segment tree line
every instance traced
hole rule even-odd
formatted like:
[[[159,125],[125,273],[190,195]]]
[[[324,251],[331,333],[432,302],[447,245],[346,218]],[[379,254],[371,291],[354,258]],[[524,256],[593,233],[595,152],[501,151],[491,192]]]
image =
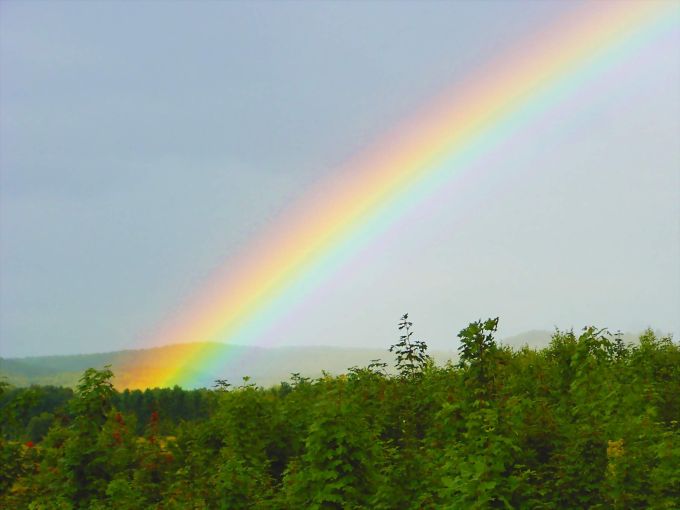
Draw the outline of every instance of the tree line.
[[[55,422],[67,423],[75,417],[69,402],[76,396],[72,388],[51,386],[33,386],[25,388],[7,388],[0,397],[0,417],[4,417],[0,425],[0,435],[6,439],[40,442]],[[166,435],[172,435],[177,424],[182,421],[193,421],[207,419],[215,409],[217,402],[214,392],[205,389],[187,390],[175,386],[171,388],[161,388],[115,391],[111,396],[112,406],[122,413],[135,416],[135,434],[141,436],[153,412],[160,413],[159,431]]]

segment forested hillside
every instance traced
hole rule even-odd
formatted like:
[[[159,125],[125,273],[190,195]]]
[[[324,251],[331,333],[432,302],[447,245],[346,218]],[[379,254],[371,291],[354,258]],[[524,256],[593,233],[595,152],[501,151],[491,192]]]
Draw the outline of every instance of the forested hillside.
[[[498,319],[474,322],[460,332],[459,362],[437,367],[428,355],[425,343],[415,339],[406,315],[399,324],[402,335],[392,349],[396,359],[391,376],[382,362],[348,369],[344,375],[311,379],[294,375],[289,381],[264,389],[245,380],[236,388],[218,380],[212,390],[163,389],[116,392],[109,369],[88,369],[75,390],[36,387],[25,389],[3,388],[0,451],[0,508],[33,509],[327,509],[484,509],[489,508],[568,509],[675,509],[680,508],[680,347],[669,339],[647,330],[634,345],[604,331],[589,327],[580,332],[556,332],[546,349],[499,347],[494,338]]]

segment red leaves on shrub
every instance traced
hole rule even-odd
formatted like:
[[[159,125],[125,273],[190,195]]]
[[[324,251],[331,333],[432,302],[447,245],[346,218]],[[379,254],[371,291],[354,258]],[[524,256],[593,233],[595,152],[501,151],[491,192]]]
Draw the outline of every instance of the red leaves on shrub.
[[[125,424],[124,420],[121,413],[119,412],[117,412],[115,416],[115,420],[119,425],[124,426]]]

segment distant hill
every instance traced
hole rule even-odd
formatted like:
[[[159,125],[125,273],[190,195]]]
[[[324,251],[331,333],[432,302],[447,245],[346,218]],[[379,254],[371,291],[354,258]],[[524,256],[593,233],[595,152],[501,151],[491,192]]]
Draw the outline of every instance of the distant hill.
[[[235,360],[216,371],[198,372],[192,375],[198,386],[212,386],[216,378],[225,379],[235,385],[241,384],[244,376],[250,377],[250,381],[263,386],[270,386],[290,379],[292,373],[298,373],[304,377],[320,377],[324,371],[333,374],[345,373],[351,366],[365,366],[376,358],[393,365],[394,355],[386,349],[327,347],[284,347],[266,348],[219,344],[210,344],[214,357]],[[179,344],[140,350],[127,350],[85,355],[50,356],[0,359],[0,376],[4,376],[12,385],[23,386],[33,384],[48,385],[75,386],[83,371],[88,368],[101,368],[109,364],[116,375],[116,385],[120,387],[136,386],[134,377],[140,373],[152,373],[183,357],[185,352],[196,347],[191,344]],[[441,364],[456,356],[455,352],[436,351],[431,353]],[[206,367],[197,367],[200,371]]]
[[[545,330],[532,330],[520,334],[504,338],[500,340],[501,344],[509,346],[515,349],[519,349],[527,345],[530,347],[538,349],[544,348],[548,346],[554,332]]]
[[[525,346],[528,346],[535,349],[541,349],[547,347],[550,343],[554,331],[540,330],[532,330],[520,334],[504,338],[499,341],[501,344],[509,346],[515,349],[520,349]],[[625,343],[637,343],[639,339],[639,334],[629,333],[623,333],[622,338]],[[577,337],[581,332],[574,330]],[[658,332],[659,337],[664,333]]]
[[[196,368],[201,371],[191,374],[197,386],[211,387],[216,379],[225,379],[234,385],[240,384],[245,376],[250,376],[250,381],[266,387],[290,380],[291,373],[298,373],[304,377],[316,378],[321,376],[323,371],[333,374],[345,373],[352,366],[367,366],[371,360],[380,359],[391,367],[395,356],[386,349],[353,348],[312,346],[308,347],[280,347],[266,348],[212,343],[204,344],[212,348],[215,359],[224,359],[232,361],[212,370],[202,366]],[[139,379],[139,374],[152,374],[188,356],[196,344],[178,344],[148,349],[115,351],[106,353],[0,359],[0,376],[15,386],[44,385],[75,386],[83,371],[90,367],[100,368],[110,364],[116,376],[117,387],[135,387],[144,386]],[[542,330],[535,330],[500,339],[500,343],[518,349],[526,345],[533,348],[545,348],[549,343],[553,332]],[[457,358],[457,351],[430,351],[438,365]],[[639,335],[625,334],[624,341],[636,342]]]

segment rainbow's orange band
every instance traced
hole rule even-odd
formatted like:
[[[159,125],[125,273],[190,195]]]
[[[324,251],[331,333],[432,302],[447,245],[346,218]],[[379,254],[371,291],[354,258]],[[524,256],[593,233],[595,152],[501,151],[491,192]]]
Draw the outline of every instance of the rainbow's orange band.
[[[502,132],[514,129],[528,113],[559,101],[565,86],[581,87],[587,76],[607,67],[611,61],[624,58],[626,52],[677,22],[678,5],[667,2],[611,2],[588,2],[575,10],[569,18],[533,36],[448,91],[410,122],[393,132],[370,150],[336,172],[332,179],[322,184],[233,260],[229,261],[172,324],[165,325],[157,334],[163,343],[187,343],[152,369],[141,361],[120,384],[129,387],[192,385],[190,370],[208,364],[219,364],[214,347],[190,342],[229,342],[262,319],[271,308],[292,301],[295,287],[311,273],[328,263],[333,253],[347,248],[365,225],[387,209],[395,207],[428,178],[457,179],[465,172],[465,151],[481,152]]]

